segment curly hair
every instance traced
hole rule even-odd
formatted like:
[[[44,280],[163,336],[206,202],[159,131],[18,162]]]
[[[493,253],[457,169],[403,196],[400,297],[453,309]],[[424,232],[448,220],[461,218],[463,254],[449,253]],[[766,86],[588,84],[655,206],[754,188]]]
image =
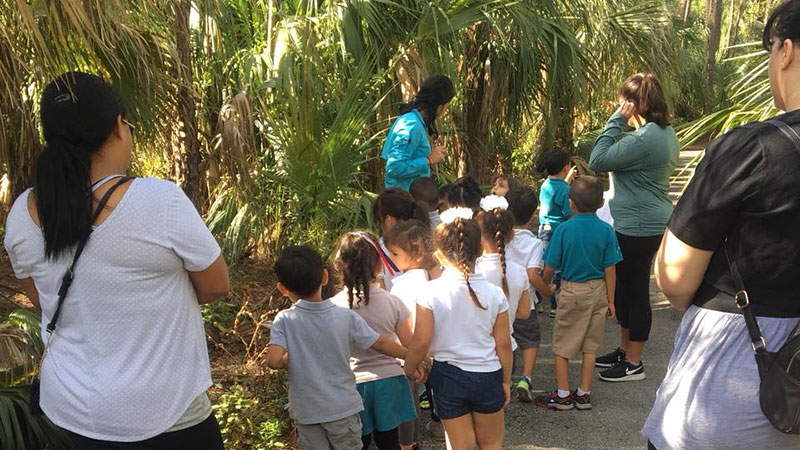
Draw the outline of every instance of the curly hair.
[[[420,262],[423,268],[427,270],[432,268],[437,264],[432,255],[434,250],[432,233],[430,227],[417,220],[401,221],[393,228],[385,233],[383,237],[386,246],[398,247],[407,253],[413,259]]]
[[[505,245],[510,236],[514,226],[514,217],[509,211],[495,208],[489,212],[482,210],[478,212],[475,219],[479,225],[482,236],[489,240],[494,240],[500,259],[502,271],[502,288],[507,298],[509,294],[506,272],[507,266],[505,252]]]
[[[434,239],[437,250],[455,266],[461,270],[465,279],[471,300],[479,309],[488,309],[481,304],[469,281],[470,274],[474,271],[475,263],[481,252],[481,232],[477,222],[473,219],[456,218],[453,222],[438,224],[434,234]]]
[[[339,241],[334,264],[334,268],[341,276],[348,293],[348,304],[351,310],[369,304],[369,285],[375,278],[381,259],[375,246],[378,241],[375,235],[368,231],[356,230],[344,234]]]

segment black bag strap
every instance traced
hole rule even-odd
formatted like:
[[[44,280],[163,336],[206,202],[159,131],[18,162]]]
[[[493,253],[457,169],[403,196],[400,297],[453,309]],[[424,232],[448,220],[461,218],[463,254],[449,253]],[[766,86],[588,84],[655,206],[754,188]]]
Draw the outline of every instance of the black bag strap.
[[[748,294],[735,261],[730,258],[726,239],[723,244],[723,248],[732,276],[736,291],[734,298],[737,308],[741,310],[745,319],[746,326],[750,337],[753,350],[758,354],[766,353],[767,347],[766,342],[762,334],[755,315],[752,310]]]
[[[58,301],[55,313],[46,327],[48,333],[52,333],[56,328],[56,324],[59,318],[62,307],[68,291],[74,279],[74,271],[78,260],[82,253],[92,231],[91,225],[84,237],[79,242],[77,247],[71,264],[63,277],[58,293]],[[119,186],[132,179],[132,177],[122,177],[105,193],[98,204],[97,208],[93,214],[92,220],[92,224],[95,222],[105,207],[111,195]]]
[[[796,130],[784,122],[776,119],[771,119],[766,122],[772,125],[779,129],[784,135],[792,141],[798,151],[800,151],[800,134],[798,134]]]

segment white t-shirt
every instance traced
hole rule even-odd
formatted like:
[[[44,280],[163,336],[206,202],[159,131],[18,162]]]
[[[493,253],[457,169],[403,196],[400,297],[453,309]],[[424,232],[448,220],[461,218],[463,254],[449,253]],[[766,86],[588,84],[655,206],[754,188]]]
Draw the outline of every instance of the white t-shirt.
[[[174,425],[196,398],[211,385],[210,367],[203,321],[195,292],[187,271],[203,271],[220,256],[220,248],[193,205],[178,186],[165,180],[140,178],[134,180],[115,209],[93,232],[76,267],[75,278],[63,305],[59,321],[41,370],[41,405],[48,418],[61,427],[88,438],[124,442],[144,440],[160,434]],[[29,189],[15,201],[8,218],[5,245],[17,278],[33,278],[42,308],[42,335],[46,337],[45,327],[55,310],[60,282],[73,257],[73,249],[56,260],[45,259],[43,234],[30,217],[27,206]]]
[[[510,330],[513,334],[513,323],[515,319],[515,315],[522,295],[528,287],[529,283],[526,270],[518,264],[512,261],[506,260],[506,277],[509,294],[508,298]],[[497,252],[493,254],[485,254],[477,259],[476,264],[475,272],[482,274],[489,281],[502,289],[502,267],[500,261],[500,256]],[[517,344],[512,335],[511,342],[512,350],[516,350]]]
[[[429,214],[429,218],[431,229],[434,230],[441,222],[440,213],[437,208],[432,211],[429,211],[428,216]]]
[[[605,191],[603,197],[604,195],[604,204],[596,212],[596,214],[599,218],[613,227],[614,223],[609,204],[609,200],[611,197],[611,191]]]
[[[541,270],[544,266],[543,259],[544,243],[528,229],[520,229],[514,228],[515,235],[510,242],[506,244],[505,252],[507,260],[517,263],[526,269],[533,268]],[[531,297],[531,310],[535,309],[536,291],[534,287],[529,283],[528,287]]]
[[[508,302],[502,290],[487,280],[480,274],[471,274],[469,281],[479,301],[487,309],[482,309],[475,305],[470,298],[467,286],[462,273],[447,267],[439,278],[429,282],[426,290],[417,304],[433,312],[434,320],[433,336],[429,353],[437,361],[449,363],[465,371],[485,373],[500,370],[501,366],[496,350],[496,345],[493,335],[493,328],[498,315],[508,310]]]
[[[413,269],[404,272],[392,280],[392,287],[391,294],[401,299],[411,312],[412,319],[415,326],[416,314],[416,305],[418,300],[427,288],[427,284],[429,280],[427,271],[423,269]]]

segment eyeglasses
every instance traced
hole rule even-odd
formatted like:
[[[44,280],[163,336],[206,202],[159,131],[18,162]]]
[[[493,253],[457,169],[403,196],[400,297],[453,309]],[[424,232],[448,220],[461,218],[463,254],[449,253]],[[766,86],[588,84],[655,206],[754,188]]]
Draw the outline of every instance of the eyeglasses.
[[[132,123],[125,119],[122,119],[122,122],[128,126],[130,130],[132,136],[132,138],[135,133],[136,128]]]

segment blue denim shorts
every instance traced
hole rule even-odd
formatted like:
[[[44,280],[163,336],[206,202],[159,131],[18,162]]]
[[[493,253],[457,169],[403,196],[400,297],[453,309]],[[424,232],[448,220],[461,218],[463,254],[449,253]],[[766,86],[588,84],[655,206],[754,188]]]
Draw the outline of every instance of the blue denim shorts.
[[[474,412],[482,414],[491,414],[502,410],[505,400],[502,385],[502,369],[494,372],[483,373],[466,371],[445,362],[434,361],[429,380],[431,386],[434,410],[437,416],[442,419],[453,419]]]

